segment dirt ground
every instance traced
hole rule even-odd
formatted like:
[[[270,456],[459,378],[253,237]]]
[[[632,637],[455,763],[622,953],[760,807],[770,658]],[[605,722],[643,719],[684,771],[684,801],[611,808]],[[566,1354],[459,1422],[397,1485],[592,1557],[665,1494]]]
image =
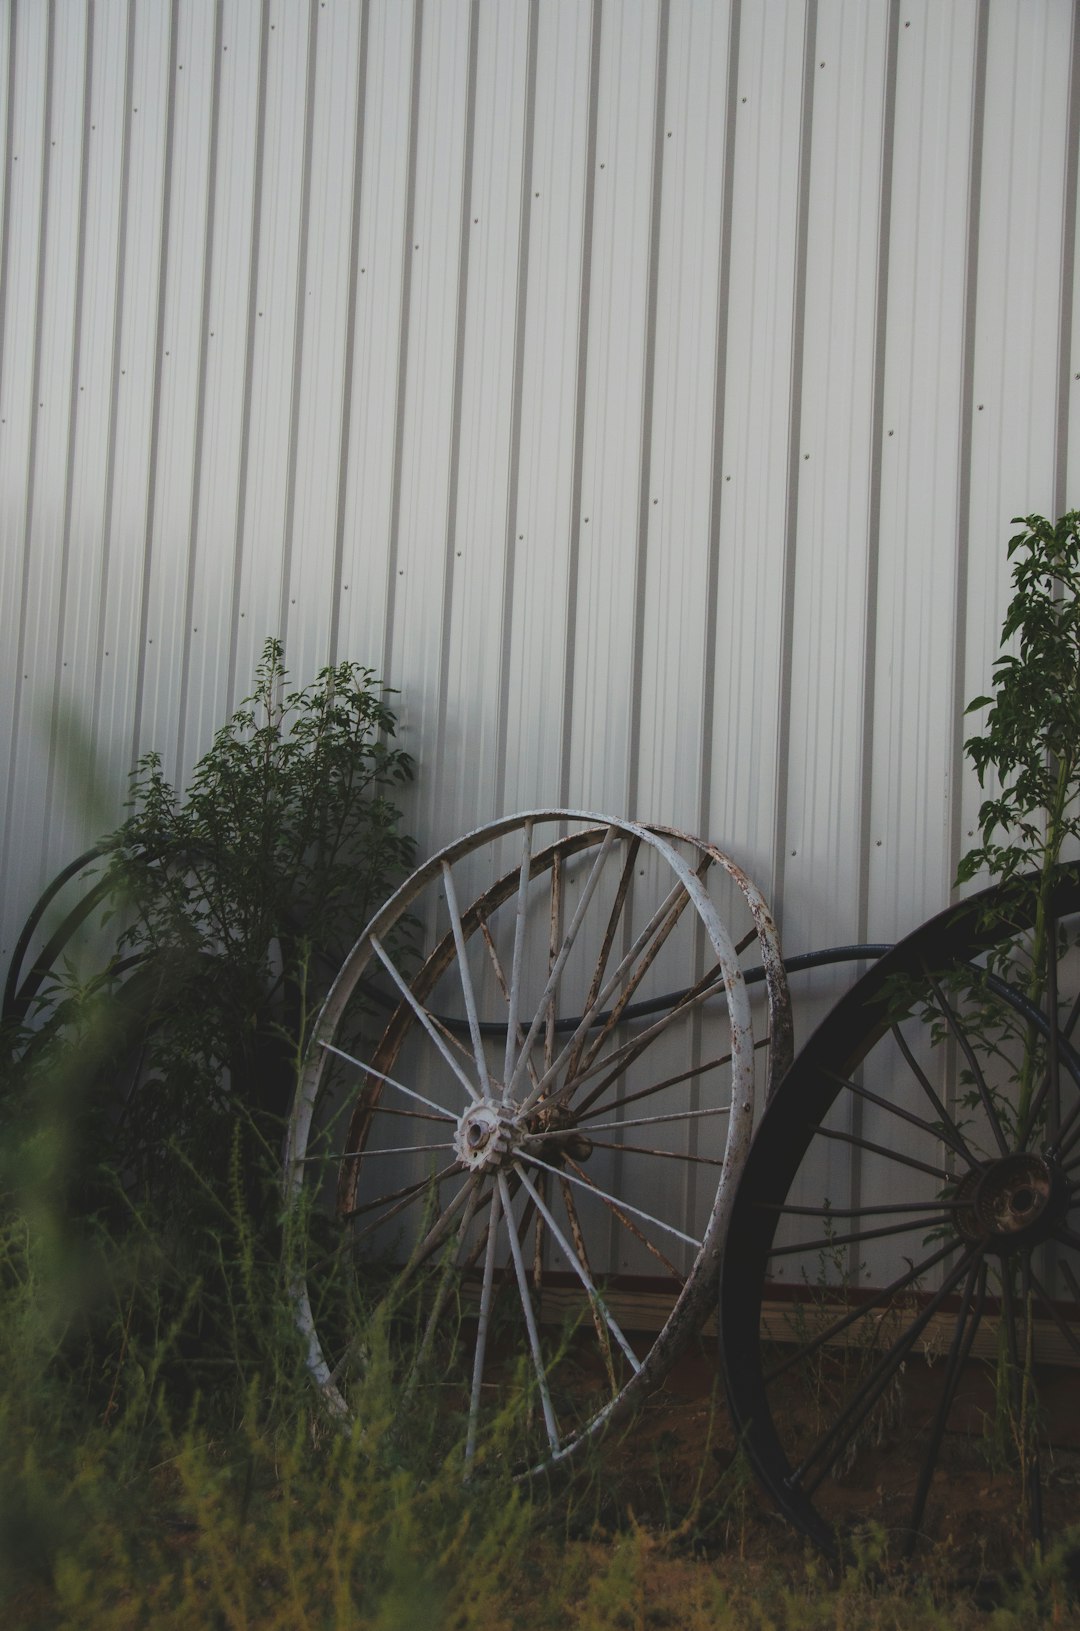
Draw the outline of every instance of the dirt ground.
[[[631,1512],[636,1521],[682,1532],[688,1551],[706,1555],[735,1550],[746,1560],[787,1558],[793,1568],[804,1567],[810,1543],[783,1517],[741,1456],[727,1411],[713,1347],[702,1341],[680,1364],[630,1425],[603,1447],[595,1518],[615,1525]],[[916,1562],[964,1582],[999,1573],[1005,1559],[1015,1557],[1027,1539],[1019,1476],[1007,1455],[992,1452],[993,1386],[988,1367],[971,1365],[963,1380],[931,1486]],[[926,1436],[938,1402],[936,1367],[912,1360],[873,1436],[844,1475],[824,1485],[816,1499],[819,1509],[845,1532],[871,1525],[887,1546],[899,1537],[921,1472]],[[1043,1419],[1050,1424],[1041,1453],[1045,1534],[1051,1539],[1080,1524],[1080,1371],[1058,1371],[1040,1378]],[[785,1406],[791,1428],[820,1411],[820,1402],[793,1382]]]

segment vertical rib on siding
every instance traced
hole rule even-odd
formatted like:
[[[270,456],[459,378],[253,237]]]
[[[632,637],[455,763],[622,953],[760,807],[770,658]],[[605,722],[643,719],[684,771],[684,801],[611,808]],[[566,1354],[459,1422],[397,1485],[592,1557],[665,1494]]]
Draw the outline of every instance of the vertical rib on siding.
[[[31,19],[42,31],[26,40],[26,47],[38,46],[38,61],[21,73],[12,88],[13,101],[22,101],[26,123],[12,142],[9,186],[14,186],[14,168],[21,158],[20,186],[36,194],[36,209],[31,205],[25,213],[36,229],[24,239],[22,275],[16,285],[15,309],[35,313],[32,327],[15,324],[14,333],[24,332],[22,355],[13,358],[14,346],[9,347],[5,360],[8,370],[22,364],[11,395],[0,394],[6,411],[0,417],[16,419],[25,437],[25,466],[7,476],[18,495],[20,514],[9,529],[5,521],[5,555],[16,569],[11,573],[10,604],[17,608],[4,669],[7,749],[4,834],[0,852],[0,874],[8,875],[10,841],[19,804],[20,756],[25,755],[34,722],[25,718],[24,686],[29,679],[27,647],[36,502],[38,498],[37,443],[43,401],[40,397],[46,264],[48,240],[55,18],[52,4]],[[40,74],[38,95],[34,96],[36,69]],[[22,827],[29,812],[20,811]],[[5,436],[5,449],[15,438]]]

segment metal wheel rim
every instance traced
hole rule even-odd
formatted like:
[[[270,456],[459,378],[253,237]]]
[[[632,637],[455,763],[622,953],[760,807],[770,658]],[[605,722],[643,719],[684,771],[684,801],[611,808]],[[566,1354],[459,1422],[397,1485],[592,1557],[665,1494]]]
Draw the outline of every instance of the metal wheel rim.
[[[515,990],[526,991],[525,976],[515,977],[513,970],[526,961],[528,928],[522,930],[520,945],[516,931],[502,971],[505,999],[502,1024],[508,1031],[511,1014],[516,1014],[517,1044],[504,1052],[504,1080],[485,1084],[483,1076],[491,1046],[483,1037],[473,972],[463,979],[461,966],[469,967],[480,923],[490,939],[490,922],[500,910],[513,910],[525,924],[532,895],[549,892],[551,921],[556,917],[555,893],[561,894],[570,869],[579,859],[584,879],[582,895],[594,888],[597,901],[617,876],[614,901],[598,907],[593,921],[591,895],[575,932],[576,910],[571,923],[562,925],[564,940],[570,940],[569,958],[584,946],[586,923],[595,936],[603,923],[605,941],[612,942],[612,921],[618,931],[636,880],[625,882],[637,859],[651,857],[656,870],[665,870],[677,895],[677,916],[694,925],[722,973],[720,982],[709,989],[721,992],[725,1026],[730,1039],[730,1106],[722,1152],[709,1160],[719,1178],[703,1235],[693,1243],[694,1259],[665,1325],[627,1382],[596,1412],[566,1428],[558,1421],[552,1426],[535,1331],[528,1329],[525,1345],[531,1356],[534,1383],[545,1419],[547,1442],[544,1450],[525,1471],[532,1472],[564,1460],[605,1427],[626,1414],[646,1390],[658,1381],[707,1312],[714,1287],[734,1179],[748,1146],[754,1111],[755,1044],[750,1004],[739,967],[739,955],[695,867],[702,867],[706,875],[725,876],[749,915],[755,948],[764,956],[768,978],[769,1013],[777,1036],[771,1052],[782,1068],[789,1045],[785,986],[775,930],[759,893],[732,860],[714,847],[672,831],[579,812],[547,810],[508,818],[477,830],[440,852],[411,876],[372,920],[349,955],[331,989],[314,1028],[289,1125],[285,1156],[284,1190],[290,1206],[301,1202],[310,1176],[320,1095],[330,1092],[323,1082],[338,1032],[352,998],[376,962],[386,968],[384,940],[434,889],[441,890],[449,922],[420,966],[397,989],[399,1000],[376,1045],[364,1054],[362,1084],[349,1111],[349,1129],[340,1162],[339,1204],[342,1194],[355,1219],[359,1181],[379,1151],[368,1145],[369,1131],[384,1093],[404,1106],[407,1085],[395,1082],[394,1065],[407,1039],[420,1039],[427,1049],[440,1047],[418,1012],[440,988],[440,980],[458,980],[468,1021],[464,1047],[456,1052],[443,1038],[442,1051],[450,1057],[438,1063],[442,1074],[453,1067],[473,1085],[461,1084],[459,1117],[450,1132],[451,1158],[459,1164],[459,1177],[470,1154],[464,1141],[478,1134],[485,1147],[491,1121],[506,1107],[511,1125],[505,1134],[512,1144],[512,1157],[481,1155],[493,1163],[480,1169],[480,1183],[470,1171],[455,1193],[460,1197],[471,1183],[483,1207],[500,1222],[502,1247],[509,1247],[503,1276],[514,1268],[525,1325],[530,1326],[530,1316],[524,1312],[529,1271],[522,1263],[528,1245],[520,1238],[516,1252],[506,1228],[506,1210],[523,1206],[520,1197],[527,1193],[534,1234],[544,1203],[543,1194],[536,1198],[537,1188],[549,1184],[558,1191],[563,1208],[561,1249],[570,1268],[581,1277],[570,1256],[566,1220],[594,1202],[579,1174],[570,1174],[570,1160],[560,1156],[554,1178],[542,1170],[536,1137],[525,1129],[535,1125],[535,1112],[555,1096],[573,1097],[565,1092],[574,1073],[588,1057],[589,1033],[576,1034],[554,1054],[545,1016],[518,1013],[512,1006]],[[349,1402],[323,1343],[304,1272],[297,1273],[291,1287],[296,1318],[307,1345],[307,1364],[331,1412],[343,1417],[350,1415]],[[572,1012],[602,1013],[640,993],[646,982],[636,968],[651,954],[648,940],[620,979],[613,979],[618,962],[609,943],[607,952],[599,951],[587,995]],[[455,874],[500,841],[521,844],[521,861],[463,906],[458,899]],[[470,1385],[467,1462],[474,1453],[478,1418],[477,1397],[485,1362],[486,1334],[477,1336],[474,1376]],[[635,1209],[632,1196],[614,1195],[607,1203],[621,1225],[627,1219],[630,1227],[647,1218],[646,1231],[659,1221],[645,1209]],[[616,1322],[601,1305],[597,1330],[609,1348],[629,1349]],[[488,1245],[497,1235],[489,1227],[482,1253],[480,1326],[484,1323],[484,1297],[498,1295],[489,1290],[496,1269],[488,1265]],[[654,1031],[665,1042],[671,1020],[645,1022],[644,1037]],[[605,1304],[599,1287],[582,1282],[596,1321],[596,1304]],[[597,1058],[619,1060],[616,1029]],[[541,1053],[552,1080],[538,1089],[537,1065]],[[542,1227],[550,1242],[554,1240],[560,1219],[545,1216]],[[655,929],[653,936],[663,954],[674,931]],[[459,1216],[473,1206],[473,1200],[459,1201]],[[521,1063],[525,1040],[531,1038],[527,1062]],[[683,1015],[689,1018],[700,1004],[699,996]],[[471,1069],[461,1055],[469,1051],[475,1062]],[[696,859],[693,867],[684,859],[687,848]],[[548,950],[548,980],[550,984],[553,952]],[[373,1094],[373,1071],[378,1073],[379,1091]],[[596,1280],[586,1256],[584,1265],[592,1282]],[[422,1117],[426,1112],[412,1103],[413,1112]],[[466,1230],[474,1228],[472,1218],[460,1226]],[[604,1076],[594,1062],[591,1074]],[[579,1258],[578,1237],[574,1233],[573,1244]],[[623,906],[617,905],[621,890],[625,891]],[[657,967],[650,965],[648,975],[653,978]],[[564,977],[556,970],[556,985]],[[559,957],[566,950],[560,940]],[[499,1244],[491,1248],[498,1258]],[[577,1046],[578,1064],[573,1063]]]

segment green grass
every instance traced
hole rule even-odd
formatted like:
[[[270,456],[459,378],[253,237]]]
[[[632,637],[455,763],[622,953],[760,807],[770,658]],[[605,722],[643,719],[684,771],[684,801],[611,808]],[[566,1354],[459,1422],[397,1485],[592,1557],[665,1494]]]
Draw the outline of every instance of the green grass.
[[[765,1503],[734,1448],[720,1399],[668,1398],[591,1456],[574,1477],[547,1488],[516,1486],[507,1475],[513,1424],[495,1424],[477,1477],[461,1482],[461,1447],[421,1393],[403,1408],[381,1328],[368,1328],[356,1426],[347,1432],[327,1422],[309,1386],[282,1283],[280,1225],[254,1225],[238,1173],[224,1196],[205,1195],[198,1227],[173,1238],[128,1194],[102,1212],[80,1216],[70,1203],[75,1147],[66,1133],[62,1100],[32,1123],[7,1122],[0,1165],[0,1624],[8,1631],[221,1627],[233,1631],[501,1631],[649,1631],[653,1628],[792,1631],[990,1626],[996,1631],[1080,1624],[1059,1560],[1051,1558],[985,1604],[952,1585],[931,1558],[925,1573],[905,1580],[884,1569],[884,1544],[875,1536],[841,1579],[833,1579]]]

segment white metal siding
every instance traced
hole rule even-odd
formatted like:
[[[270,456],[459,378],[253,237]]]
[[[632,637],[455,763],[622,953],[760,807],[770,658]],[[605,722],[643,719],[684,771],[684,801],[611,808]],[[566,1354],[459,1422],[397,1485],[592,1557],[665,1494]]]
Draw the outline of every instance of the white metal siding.
[[[347,0],[2,0],[0,19],[0,755],[3,772],[1,964],[40,885],[116,817],[132,759],[153,746],[181,780],[246,689],[265,636],[282,635],[295,681],[345,656],[370,664],[397,689],[403,736],[421,770],[408,816],[424,851],[503,811],[554,802],[666,821],[709,834],[736,854],[778,909],[788,950],[903,932],[944,902],[979,799],[962,757],[962,703],[986,686],[1006,594],[1004,547],[1013,514],[1080,503],[1080,287],[1076,275],[1080,28],[1069,0]]]

